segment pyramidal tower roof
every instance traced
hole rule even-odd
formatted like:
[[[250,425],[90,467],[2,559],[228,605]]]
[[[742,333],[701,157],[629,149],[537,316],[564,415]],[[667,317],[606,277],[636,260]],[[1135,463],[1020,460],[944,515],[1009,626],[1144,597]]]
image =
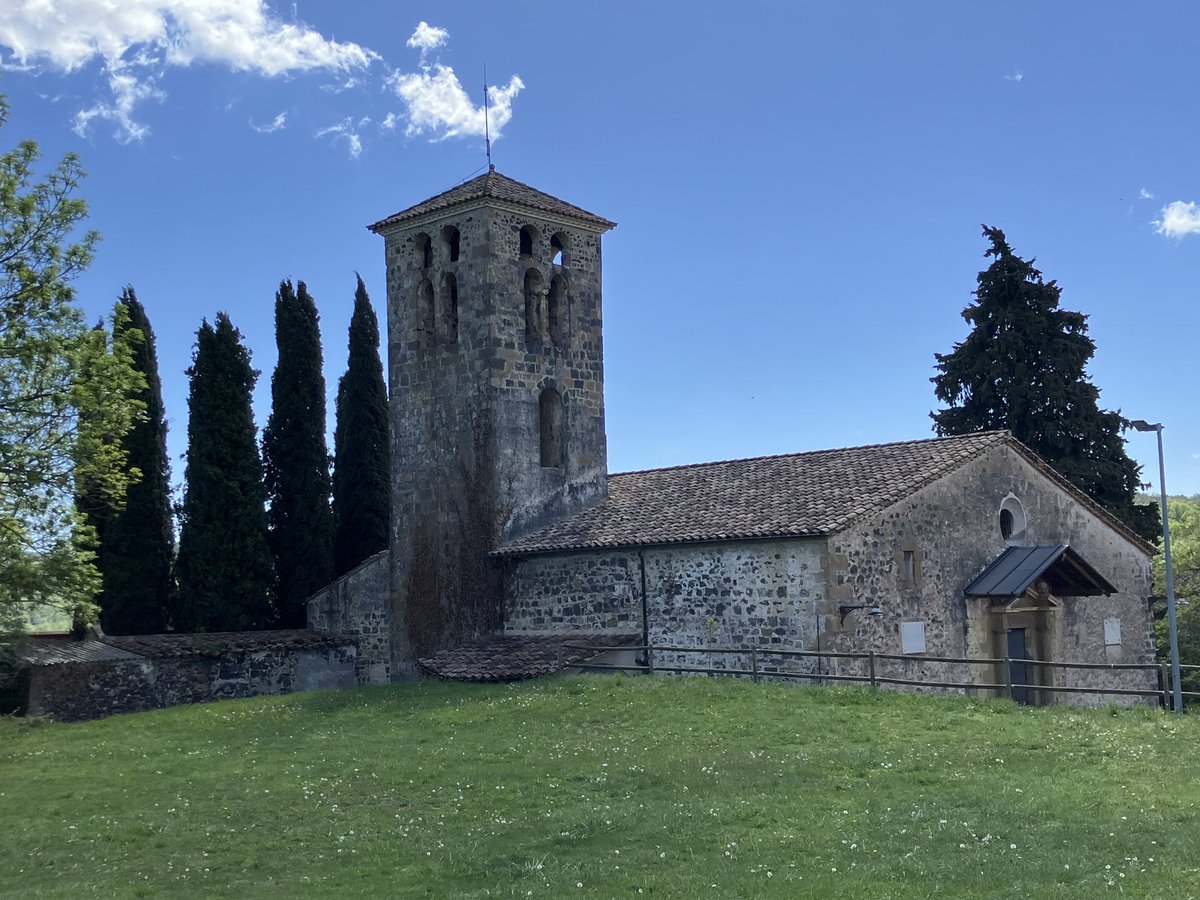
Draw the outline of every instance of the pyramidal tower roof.
[[[377,233],[392,226],[458,206],[485,200],[499,201],[570,219],[599,230],[606,231],[615,226],[613,222],[502,174],[492,169],[486,173],[368,226],[369,230]]]

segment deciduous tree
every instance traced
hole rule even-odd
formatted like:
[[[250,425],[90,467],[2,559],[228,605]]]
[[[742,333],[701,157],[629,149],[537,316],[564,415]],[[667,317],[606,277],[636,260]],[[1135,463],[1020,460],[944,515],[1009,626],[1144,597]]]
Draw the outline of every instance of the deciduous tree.
[[[1180,600],[1178,607],[1178,639],[1181,663],[1185,665],[1200,665],[1200,495],[1191,497],[1168,497],[1168,505],[1175,593]],[[1170,662],[1168,620],[1164,616],[1156,622],[1156,635],[1159,659],[1164,662]],[[1160,597],[1166,596],[1165,561],[1161,554],[1154,560],[1153,569],[1155,594]],[[1200,691],[1200,670],[1183,670],[1181,681],[1184,691]]]
[[[75,301],[71,280],[90,263],[98,236],[92,230],[72,239],[88,213],[84,201],[74,196],[83,174],[78,158],[67,154],[43,180],[37,180],[39,153],[36,142],[26,141],[0,156],[0,631],[20,626],[32,605],[47,604],[70,612],[79,623],[94,615],[93,599],[101,581],[93,558],[94,533],[74,507],[74,496],[85,490],[119,506],[130,477],[122,438],[141,413],[133,393],[139,382],[127,345],[104,329],[90,328]],[[7,106],[0,97],[0,126],[7,119]],[[118,307],[113,316],[119,326],[122,310]]]
[[[984,255],[993,261],[979,273],[975,301],[961,313],[973,330],[950,354],[935,354],[938,374],[932,379],[937,399],[948,406],[931,414],[938,435],[953,435],[1004,428],[1044,458],[1056,470],[1148,540],[1153,541],[1160,525],[1154,507],[1135,503],[1141,468],[1126,454],[1121,413],[1099,408],[1099,390],[1091,383],[1086,368],[1096,349],[1087,332],[1087,316],[1058,307],[1061,291],[1055,281],[1046,282],[1034,264],[1015,255],[1001,230],[985,226],[983,234],[992,243]]]

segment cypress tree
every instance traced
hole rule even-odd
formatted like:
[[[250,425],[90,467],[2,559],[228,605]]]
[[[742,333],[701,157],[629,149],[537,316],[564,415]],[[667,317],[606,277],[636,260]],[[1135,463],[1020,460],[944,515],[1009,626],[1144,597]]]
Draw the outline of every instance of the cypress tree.
[[[268,543],[265,489],[250,400],[258,373],[250,367],[250,354],[241,343],[241,336],[225,313],[218,313],[214,327],[205,320],[199,330],[190,375],[188,446],[177,565],[178,595],[173,618],[176,631],[219,631],[261,629],[273,624],[274,566]]]
[[[100,536],[99,564],[103,587],[100,599],[102,628],[110,634],[144,634],[164,632],[172,585],[171,568],[174,546],[166,439],[167,428],[154,337],[145,309],[130,286],[125,288],[118,302],[126,314],[114,319],[114,340],[126,339],[132,349],[134,369],[142,374],[144,381],[131,396],[144,406],[144,415],[123,438],[127,467],[141,473],[127,488],[123,507],[109,511]]]
[[[347,371],[339,381],[336,405],[335,462],[333,477],[333,506],[335,525],[334,556],[337,575],[345,574],[365,559],[388,546],[390,523],[390,483],[387,397],[379,348],[380,335],[376,317],[362,279],[358,276],[354,309],[349,328],[349,353]]]
[[[329,459],[326,442],[325,388],[317,309],[302,280],[294,293],[290,281],[283,281],[275,297],[275,314],[278,360],[272,379],[272,412],[264,431],[263,452],[269,511],[271,543],[278,576],[278,627],[303,628],[306,621],[306,599],[333,579],[333,522],[330,504]]]
[[[975,301],[961,313],[973,331],[948,354],[936,354],[935,395],[947,408],[931,413],[938,435],[959,435],[983,430],[1006,429],[1064,476],[1147,540],[1154,541],[1160,527],[1154,505],[1136,505],[1140,467],[1126,455],[1121,413],[1099,408],[1099,391],[1091,382],[1085,369],[1096,348],[1088,334],[1086,315],[1059,308],[1061,290],[1055,281],[1046,282],[1034,264],[1015,255],[1001,230],[985,226],[982,233],[992,244],[985,254],[993,262],[978,275]]]

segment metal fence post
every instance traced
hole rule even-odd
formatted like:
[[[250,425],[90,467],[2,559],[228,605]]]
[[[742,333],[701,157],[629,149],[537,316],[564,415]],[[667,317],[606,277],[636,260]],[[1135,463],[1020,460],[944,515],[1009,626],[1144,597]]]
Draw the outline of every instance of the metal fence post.
[[[1160,663],[1159,670],[1159,684],[1162,694],[1161,701],[1163,709],[1167,710],[1171,710],[1171,687],[1169,679],[1168,668],[1167,663]]]
[[[756,648],[751,648],[751,656],[752,682],[759,683],[759,673],[758,654]]]
[[[1013,699],[1013,690],[1011,668],[1011,658],[1006,656],[1004,659],[1004,669],[1005,681],[1007,692],[1008,699]]]
[[[878,688],[876,677],[875,655],[873,651],[869,651],[869,673],[871,686],[874,690]]]
[[[653,649],[653,645],[647,642],[646,649],[646,660],[647,674],[654,675]]]

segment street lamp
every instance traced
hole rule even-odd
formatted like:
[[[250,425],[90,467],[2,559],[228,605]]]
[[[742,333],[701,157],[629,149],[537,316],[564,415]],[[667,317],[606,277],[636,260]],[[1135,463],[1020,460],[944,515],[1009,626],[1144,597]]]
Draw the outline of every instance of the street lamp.
[[[1170,537],[1162,437],[1163,425],[1159,423],[1150,423],[1144,420],[1133,420],[1128,423],[1139,432],[1156,432],[1157,436],[1160,483],[1161,513],[1163,533],[1163,547],[1167,592],[1167,604],[1174,712],[1178,714],[1183,712],[1177,626],[1176,601],[1174,589],[1173,570],[1170,549]]]

